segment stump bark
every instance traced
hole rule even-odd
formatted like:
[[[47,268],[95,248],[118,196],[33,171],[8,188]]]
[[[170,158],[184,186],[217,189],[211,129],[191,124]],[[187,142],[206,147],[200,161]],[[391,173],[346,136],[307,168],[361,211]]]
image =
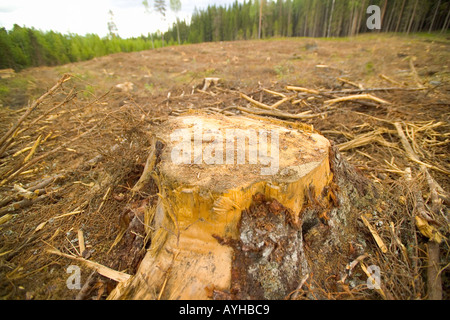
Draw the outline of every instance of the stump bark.
[[[342,225],[349,226],[351,206],[345,205],[341,212],[335,210],[338,201],[348,204],[348,195],[339,200],[333,175],[335,155],[328,140],[307,126],[239,117],[197,115],[172,118],[154,130],[152,157],[157,157],[146,162],[155,167],[147,170],[147,178],[151,174],[159,189],[159,197],[151,227],[151,245],[134,276],[127,281],[119,284],[108,299],[249,299],[282,299],[295,289],[306,273],[311,271],[311,255],[307,257],[304,251],[304,237],[322,221],[332,233],[334,241],[348,241],[341,235],[347,231]],[[139,185],[144,186],[146,181],[139,181]]]

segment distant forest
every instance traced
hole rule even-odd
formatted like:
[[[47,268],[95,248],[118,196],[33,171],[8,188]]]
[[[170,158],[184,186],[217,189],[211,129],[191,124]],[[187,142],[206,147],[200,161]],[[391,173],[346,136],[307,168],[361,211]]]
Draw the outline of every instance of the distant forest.
[[[0,29],[0,69],[11,68],[17,70],[34,66],[49,66],[85,60],[113,53],[138,51],[157,48],[169,45],[219,41],[225,41],[280,37],[345,37],[370,32],[399,32],[403,33],[428,32],[448,32],[450,16],[450,0],[296,0],[249,0],[242,3],[236,2],[228,6],[219,6],[213,5],[201,10],[195,10],[189,23],[179,20],[165,33],[157,32],[136,38],[124,39],[119,37],[113,20],[108,22],[109,36],[102,38],[94,34],[82,36],[75,34],[63,34],[51,31],[45,32],[31,28],[14,25],[12,30]],[[381,30],[369,30],[366,25],[366,21],[371,15],[366,12],[369,5],[376,5],[380,7]],[[165,14],[165,1],[155,0],[158,12]]]

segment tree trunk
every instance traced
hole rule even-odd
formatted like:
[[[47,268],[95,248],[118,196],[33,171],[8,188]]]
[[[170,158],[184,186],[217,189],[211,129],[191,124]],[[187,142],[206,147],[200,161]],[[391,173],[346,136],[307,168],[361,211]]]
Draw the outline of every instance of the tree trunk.
[[[407,31],[407,34],[409,34],[413,23],[415,18],[416,11],[418,2],[418,0],[416,0],[410,20]]]
[[[177,19],[176,23],[177,31],[177,35],[178,43],[179,45],[181,44],[180,37],[179,24],[179,20],[177,17],[176,21]]]
[[[396,11],[396,7],[397,7],[396,3],[394,3],[391,8],[391,11],[390,9],[387,25],[387,29],[386,27],[385,31],[388,32],[392,31],[392,24],[394,20],[393,18],[394,16],[394,12]]]
[[[262,29],[261,31],[262,25],[262,12],[263,0],[260,0],[259,17],[259,22],[258,35],[258,39],[261,39],[261,33]]]
[[[444,33],[448,28],[450,17],[450,9],[449,9],[444,23],[443,28],[442,27],[441,33]]]
[[[361,28],[361,24],[364,19],[363,19],[365,15],[364,14],[366,10],[366,0],[363,0],[361,8],[359,15],[358,23],[356,31],[356,35],[357,34],[360,32]]]
[[[403,0],[401,9],[399,15],[397,25],[395,30],[396,34],[399,30],[400,24],[403,17],[403,13],[405,5],[406,0]]]
[[[380,32],[381,32],[381,30],[387,31],[385,30],[387,29],[383,28],[384,24],[384,19],[387,7],[387,0],[385,0],[383,7],[382,13],[381,16],[381,28],[377,31]]]
[[[154,218],[149,227],[151,234],[151,245],[134,276],[118,285],[110,294],[109,299],[213,299],[223,297],[238,299],[282,299],[295,289],[304,275],[314,272],[315,278],[324,281],[329,275],[320,262],[310,266],[308,261],[341,261],[341,255],[347,254],[348,242],[356,234],[356,220],[362,209],[349,204],[349,195],[369,196],[367,181],[357,177],[334,148],[330,148],[330,142],[307,126],[292,123],[289,127],[275,120],[265,122],[243,117],[204,116],[173,117],[153,131],[160,146],[153,175],[159,189],[159,202],[153,210]],[[308,253],[304,249],[303,241],[312,241],[318,233],[325,238],[309,246]],[[262,172],[274,163],[279,165],[274,172]],[[317,217],[328,221],[328,228],[318,222]],[[229,136],[230,132],[238,135],[236,141]],[[336,247],[342,248],[338,253]]]
[[[347,34],[344,36],[352,36],[353,25],[354,21],[355,9],[355,3],[352,3],[351,9],[350,12],[350,17],[348,26],[347,30]]]
[[[155,49],[154,41],[152,33],[150,33],[151,41],[152,45],[152,49]]]
[[[326,37],[327,36],[328,22],[329,5],[329,0],[327,0],[326,5],[326,9],[325,13],[324,20],[322,23],[323,27],[323,30],[322,37]]]
[[[331,26],[333,17],[335,2],[335,0],[333,0],[332,3],[331,11],[330,16],[328,27],[327,37],[329,38],[331,35]]]

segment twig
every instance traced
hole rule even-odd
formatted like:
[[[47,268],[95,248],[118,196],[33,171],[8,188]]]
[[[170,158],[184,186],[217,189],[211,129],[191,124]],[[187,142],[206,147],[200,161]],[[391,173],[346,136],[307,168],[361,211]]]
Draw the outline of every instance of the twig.
[[[42,137],[42,135],[39,135],[38,139],[35,141],[28,155],[27,155],[23,161],[23,163],[25,163],[29,161],[34,154],[41,141]]]
[[[29,207],[34,204],[41,201],[46,199],[51,194],[45,194],[33,199],[25,199],[18,202],[16,202],[8,206],[4,207],[0,209],[0,217],[7,214],[8,213],[14,212],[20,209],[23,209]]]
[[[366,265],[361,261],[360,264],[361,268],[368,277],[370,279],[372,276],[368,270]],[[381,289],[381,285],[380,288],[375,288],[376,291],[381,295],[384,300],[387,300],[388,298],[386,294],[382,288]]]
[[[409,264],[410,262],[408,257],[407,250],[406,248],[398,237],[395,231],[395,227],[393,222],[391,221],[390,223],[390,227],[392,235],[394,238],[397,244],[401,250],[403,257],[406,263]]]
[[[47,152],[36,158],[26,163],[20,168],[6,178],[0,182],[0,186],[2,186],[9,182],[18,175],[24,171],[28,168],[36,163],[57,152],[64,148],[69,144],[72,143],[77,140],[86,135],[95,129],[99,124],[98,122],[96,125],[87,131],[80,135],[61,145],[52,150]]]
[[[257,101],[253,99],[242,93],[241,92],[240,97],[243,98],[248,101],[260,108],[268,110],[272,110],[273,108],[263,103]]]
[[[388,250],[386,246],[381,238],[378,234],[378,233],[372,226],[369,222],[364,216],[365,215],[361,215],[361,217],[360,217],[366,227],[368,228],[377,244],[380,249],[381,249],[382,253],[387,253]]]
[[[331,99],[339,99],[339,98],[331,93],[327,92],[322,92],[317,90],[304,88],[303,87],[287,86],[286,89],[289,90],[307,93],[311,94],[325,97]],[[355,102],[368,107],[374,107],[377,105],[368,102],[355,100]]]
[[[73,94],[74,89],[71,89],[71,90],[64,100],[60,103],[57,105],[53,107],[43,114],[34,120],[29,124],[27,126],[28,128],[31,127],[39,121],[44,117],[51,113],[53,111],[60,108],[62,106],[75,98],[77,94]]]
[[[303,113],[297,114],[293,114],[282,112],[278,110],[256,110],[238,106],[236,106],[232,107],[241,111],[253,114],[260,115],[271,116],[284,119],[304,119],[302,120],[316,118],[327,114],[327,112],[320,113],[316,114],[309,114]]]
[[[146,162],[143,173],[142,173],[140,178],[131,191],[135,192],[139,192],[151,178],[151,174],[154,169],[157,157],[157,150],[156,143],[157,145],[157,140],[155,136],[152,136],[151,141],[151,147],[149,155],[146,161]]]
[[[272,109],[276,109],[277,108],[284,103],[288,101],[293,99],[295,97],[286,97],[281,100],[277,102],[270,106]]]
[[[121,272],[112,269],[95,262],[79,257],[63,253],[56,249],[48,249],[47,252],[53,254],[54,254],[74,260],[84,263],[86,266],[95,270],[100,274],[108,278],[117,282],[123,282],[128,280],[131,276],[131,275]]]
[[[411,70],[411,72],[414,78],[417,85],[421,88],[423,88],[424,87],[420,80],[420,79],[415,68],[413,60],[414,60],[414,57],[411,57],[409,61],[410,66]]]
[[[35,190],[44,188],[48,186],[49,184],[54,182],[65,177],[67,175],[64,173],[60,173],[45,179],[39,181],[35,181],[28,184],[24,187],[30,191],[34,192]]]
[[[263,89],[264,92],[274,95],[284,98],[286,98],[286,95],[282,93],[276,92],[271,90],[265,89]]]
[[[423,87],[417,88],[413,88],[393,87],[387,87],[385,88],[377,88],[357,89],[349,89],[333,91],[321,92],[321,94],[349,94],[362,93],[373,92],[394,91],[419,91],[427,89]]]
[[[383,74],[380,74],[379,77],[392,83],[396,85],[402,86],[403,85],[399,82],[394,80],[387,76]]]
[[[287,86],[286,89],[287,90],[302,92],[307,93],[318,95],[320,94],[320,92],[316,90],[312,89],[309,89],[301,87],[291,86]]]
[[[427,245],[428,257],[427,276],[428,298],[430,300],[442,300],[442,282],[440,270],[440,252],[439,243],[433,241],[429,241]],[[442,205],[437,190],[437,185],[430,175],[426,174],[427,181],[429,185],[432,203],[432,211],[436,216],[440,213]]]
[[[76,297],[76,300],[85,300],[91,288],[95,281],[95,275],[98,273],[95,271],[93,271],[89,276],[88,278],[79,292]]]
[[[5,150],[4,150],[3,146],[4,144],[9,138],[17,129],[21,124],[30,114],[36,107],[42,103],[44,99],[55,92],[64,82],[68,81],[71,77],[71,75],[67,74],[65,74],[55,85],[39,98],[34,102],[33,102],[27,110],[19,119],[16,124],[11,127],[2,137],[0,140],[0,145],[1,149],[0,152],[0,156],[2,155]]]
[[[371,100],[382,104],[386,104],[390,105],[391,103],[387,101],[374,96],[369,94],[363,94],[359,95],[355,95],[328,100],[323,103],[328,104],[332,104],[345,101],[356,100]]]
[[[364,89],[364,87],[360,84],[356,83],[346,79],[341,78],[337,78],[337,80],[342,82],[345,83],[346,83],[352,86],[360,89]]]
[[[78,230],[78,239],[79,249],[80,256],[83,256],[84,251],[86,250],[84,236],[82,229]]]
[[[309,277],[309,274],[307,274],[301,281],[297,288],[296,289],[292,296],[292,299],[296,299],[298,296],[299,292]]]
[[[413,150],[404,133],[401,125],[399,122],[395,122],[394,125],[396,128],[402,144],[406,152],[409,159],[419,164],[421,168],[423,171],[427,171],[427,168],[433,169],[444,173],[450,176],[450,172],[444,169],[439,168],[433,165],[428,164],[421,161],[419,159],[415,152]]]
[[[442,300],[442,284],[441,275],[439,271],[440,267],[439,260],[440,262],[439,244],[434,241],[429,241],[427,245],[428,256],[427,277],[428,296],[428,300]]]

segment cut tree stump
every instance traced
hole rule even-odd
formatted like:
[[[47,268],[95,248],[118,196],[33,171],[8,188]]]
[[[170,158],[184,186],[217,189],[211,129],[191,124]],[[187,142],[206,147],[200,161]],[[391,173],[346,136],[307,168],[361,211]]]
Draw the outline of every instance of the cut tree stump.
[[[342,225],[351,225],[347,216],[350,206],[346,205],[343,212],[333,211],[333,202],[339,201],[332,193],[334,165],[330,161],[335,155],[329,141],[308,126],[276,120],[260,121],[245,117],[229,117],[217,115],[198,115],[172,118],[152,131],[154,135],[151,157],[159,157],[146,162],[154,164],[151,176],[159,189],[159,198],[151,228],[151,245],[134,276],[118,285],[108,299],[192,299],[230,298],[282,299],[296,288],[309,270],[303,247],[302,225],[308,224],[308,230],[315,226],[318,216],[330,221],[332,231],[344,233]],[[353,188],[359,184],[354,181],[349,184]],[[340,235],[335,234],[334,238],[344,241]],[[140,188],[146,184],[140,179]]]

